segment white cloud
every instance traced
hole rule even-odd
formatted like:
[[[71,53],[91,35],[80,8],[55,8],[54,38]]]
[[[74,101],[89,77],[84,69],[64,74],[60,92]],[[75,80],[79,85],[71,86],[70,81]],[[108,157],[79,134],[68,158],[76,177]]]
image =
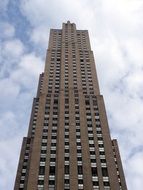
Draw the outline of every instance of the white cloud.
[[[47,26],[51,25],[56,26],[52,24],[55,22],[57,25],[57,23],[61,24],[62,21],[69,18],[68,17],[72,18],[73,16],[73,10],[75,14],[74,17],[78,14],[78,10],[81,10],[82,6],[82,5],[81,1],[70,1],[62,0],[58,1],[58,0],[53,1],[39,0],[30,0],[32,1],[23,0],[21,8],[23,13],[31,23],[32,26],[38,26],[42,24],[43,26],[44,24]],[[82,10],[81,13],[82,14],[83,14]],[[34,2],[34,7],[33,5]],[[84,11],[86,11],[85,9]]]
[[[0,186],[1,189],[7,189],[7,190],[12,188],[15,180],[16,171],[20,152],[20,148],[22,141],[22,137],[25,136],[28,129],[27,126],[28,126],[33,97],[36,93],[36,89],[40,72],[43,70],[43,62],[40,57],[38,57],[33,53],[29,54],[17,54],[19,55],[16,59],[16,66],[14,69],[10,69],[9,76],[3,76],[3,79],[0,80],[1,97],[0,100],[1,109],[0,113],[0,128],[2,132],[0,135],[0,150],[3,154],[1,155],[0,162],[1,173],[0,174],[1,181]]]
[[[3,89],[3,93],[1,95],[0,102],[2,110],[5,109],[11,109],[15,112],[17,111],[15,108],[17,107],[18,110],[21,109],[20,106],[25,106],[24,100],[27,101],[28,101],[31,96],[32,98],[32,92],[36,92],[36,88],[38,80],[39,75],[42,71],[44,65],[42,60],[41,58],[36,56],[36,55],[32,53],[30,54],[26,54],[20,55],[20,58],[18,58],[18,62],[14,63],[12,68],[9,67],[11,66],[8,66],[7,62],[5,63],[8,67],[9,69],[9,74],[8,76],[2,75],[3,77],[4,78],[0,80],[0,89]],[[18,102],[23,104],[18,105]],[[27,95],[29,95],[29,98],[27,98]],[[30,104],[29,107],[31,104],[30,102]]]
[[[1,13],[5,11],[6,11],[9,1],[10,0],[2,0],[4,1],[0,1],[0,13]]]
[[[125,78],[125,80],[126,86],[128,91],[130,92],[131,96],[139,97],[142,98],[143,97],[142,93],[143,87],[143,73],[142,68],[138,69],[137,69],[133,67],[134,71],[129,74],[129,76]]]
[[[0,89],[2,89],[1,99],[0,98],[1,108],[2,108],[4,109],[6,105],[7,110],[9,108],[7,107],[14,106],[14,102],[15,103],[18,96],[20,90],[20,86],[16,85],[16,83],[9,78],[4,78],[6,79],[2,79],[0,82]]]
[[[0,184],[0,188],[3,189],[9,190],[13,188],[13,184],[15,179],[17,167],[18,159],[17,154],[20,154],[20,149],[19,142],[21,145],[22,141],[22,137],[17,135],[12,138],[4,139],[0,141],[0,148],[2,155],[1,153],[0,162],[0,166],[1,170],[0,175],[1,180]],[[7,136],[9,135],[9,131],[7,131]],[[10,128],[9,129],[10,131]],[[4,131],[3,132],[4,134]]]
[[[130,168],[130,172],[127,175],[127,176],[129,179],[133,179],[134,180],[130,180],[129,189],[136,189],[141,190],[142,188],[142,184],[143,174],[142,170],[143,166],[142,157],[143,159],[143,150],[142,152],[138,152],[128,160],[127,164],[126,162],[127,166],[125,167]]]
[[[43,62],[40,57],[36,57],[36,55],[32,54],[25,54],[21,59],[21,61],[18,66],[18,67],[11,75],[11,79],[16,83],[20,84],[21,86],[29,89],[33,87],[33,83],[34,85],[37,78],[38,79],[39,76],[40,75],[38,74],[42,72],[43,64],[44,66]]]
[[[15,29],[13,25],[12,25],[7,22],[0,22],[0,33],[3,38],[8,38],[13,37],[15,33]]]
[[[18,57],[22,55],[24,50],[24,47],[21,41],[17,39],[13,39],[11,40],[6,41],[1,45],[3,45],[2,48],[2,52],[3,56],[7,57],[14,58]]]
[[[46,50],[48,46],[48,42],[49,30],[46,26],[39,26],[35,28],[34,28],[30,33],[31,42],[33,43],[34,41],[35,45],[38,45],[40,49],[41,47],[45,50]],[[38,47],[37,48],[38,50]]]
[[[1,114],[0,122],[0,126],[1,130],[5,133],[1,134],[1,140],[2,140],[6,139],[5,140],[14,136],[15,134],[16,136],[17,130],[18,129],[16,129],[18,125],[16,115],[14,113],[10,112],[8,112],[4,113],[2,116]]]
[[[24,54],[25,48],[22,42],[21,41],[21,40],[14,38],[6,40],[5,40],[1,42],[0,47],[0,65],[1,69],[0,70],[0,78],[3,78],[9,76],[11,72],[11,70],[16,68],[19,63],[20,60],[22,55]]]

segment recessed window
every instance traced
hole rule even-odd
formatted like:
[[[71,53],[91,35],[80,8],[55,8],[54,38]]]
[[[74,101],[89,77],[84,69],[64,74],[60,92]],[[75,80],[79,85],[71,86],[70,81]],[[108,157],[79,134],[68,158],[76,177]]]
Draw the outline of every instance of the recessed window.
[[[97,176],[97,167],[93,167],[91,168],[92,176]]]
[[[69,174],[69,165],[65,165],[65,174]]]
[[[104,177],[108,176],[108,173],[107,168],[102,168],[102,174]]]
[[[39,175],[44,175],[45,173],[45,166],[40,166],[39,169]]]
[[[83,170],[82,165],[78,165],[78,174],[83,174]]]

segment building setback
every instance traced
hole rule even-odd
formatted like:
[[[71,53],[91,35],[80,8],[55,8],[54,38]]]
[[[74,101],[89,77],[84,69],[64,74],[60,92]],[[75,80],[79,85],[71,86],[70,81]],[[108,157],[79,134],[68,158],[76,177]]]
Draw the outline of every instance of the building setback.
[[[87,30],[76,30],[76,25],[69,22],[63,24],[62,29],[51,29],[44,73],[40,74],[38,89],[36,98],[34,98],[28,134],[23,140],[19,163],[14,190],[88,190],[127,190],[126,184],[119,152],[117,141],[111,139],[108,125],[103,96],[100,94],[93,53],[91,49]]]

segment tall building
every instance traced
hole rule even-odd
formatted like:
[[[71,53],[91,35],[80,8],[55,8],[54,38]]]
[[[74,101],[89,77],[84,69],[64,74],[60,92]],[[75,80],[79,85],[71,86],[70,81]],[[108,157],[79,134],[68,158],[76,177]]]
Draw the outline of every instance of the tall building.
[[[76,25],[69,22],[63,24],[62,29],[51,29],[44,73],[40,75],[37,95],[34,99],[28,134],[23,140],[19,163],[14,190],[101,190],[127,190],[126,184],[119,152],[117,140],[111,140],[107,119],[103,97],[100,93],[93,54],[91,49],[87,30],[76,30]]]

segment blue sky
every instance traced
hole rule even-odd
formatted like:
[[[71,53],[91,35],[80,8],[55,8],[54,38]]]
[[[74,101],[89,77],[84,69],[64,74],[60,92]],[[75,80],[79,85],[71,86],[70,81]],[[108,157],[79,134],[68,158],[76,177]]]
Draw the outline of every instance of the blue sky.
[[[0,2],[0,87],[1,91],[0,96],[0,150],[1,154],[0,159],[0,189],[12,190],[13,188],[22,140],[27,133],[33,97],[35,96],[38,82],[39,74],[43,71],[50,28],[61,28],[63,22],[69,20],[76,23],[78,29],[88,29],[90,34],[91,44],[95,57],[101,92],[104,96],[112,138],[117,138],[118,140],[126,178],[129,190],[142,190],[143,184],[143,140],[142,136],[143,132],[143,42],[143,24],[142,20],[143,16],[143,0],[98,0],[94,1],[84,0],[18,0],[4,0]]]

